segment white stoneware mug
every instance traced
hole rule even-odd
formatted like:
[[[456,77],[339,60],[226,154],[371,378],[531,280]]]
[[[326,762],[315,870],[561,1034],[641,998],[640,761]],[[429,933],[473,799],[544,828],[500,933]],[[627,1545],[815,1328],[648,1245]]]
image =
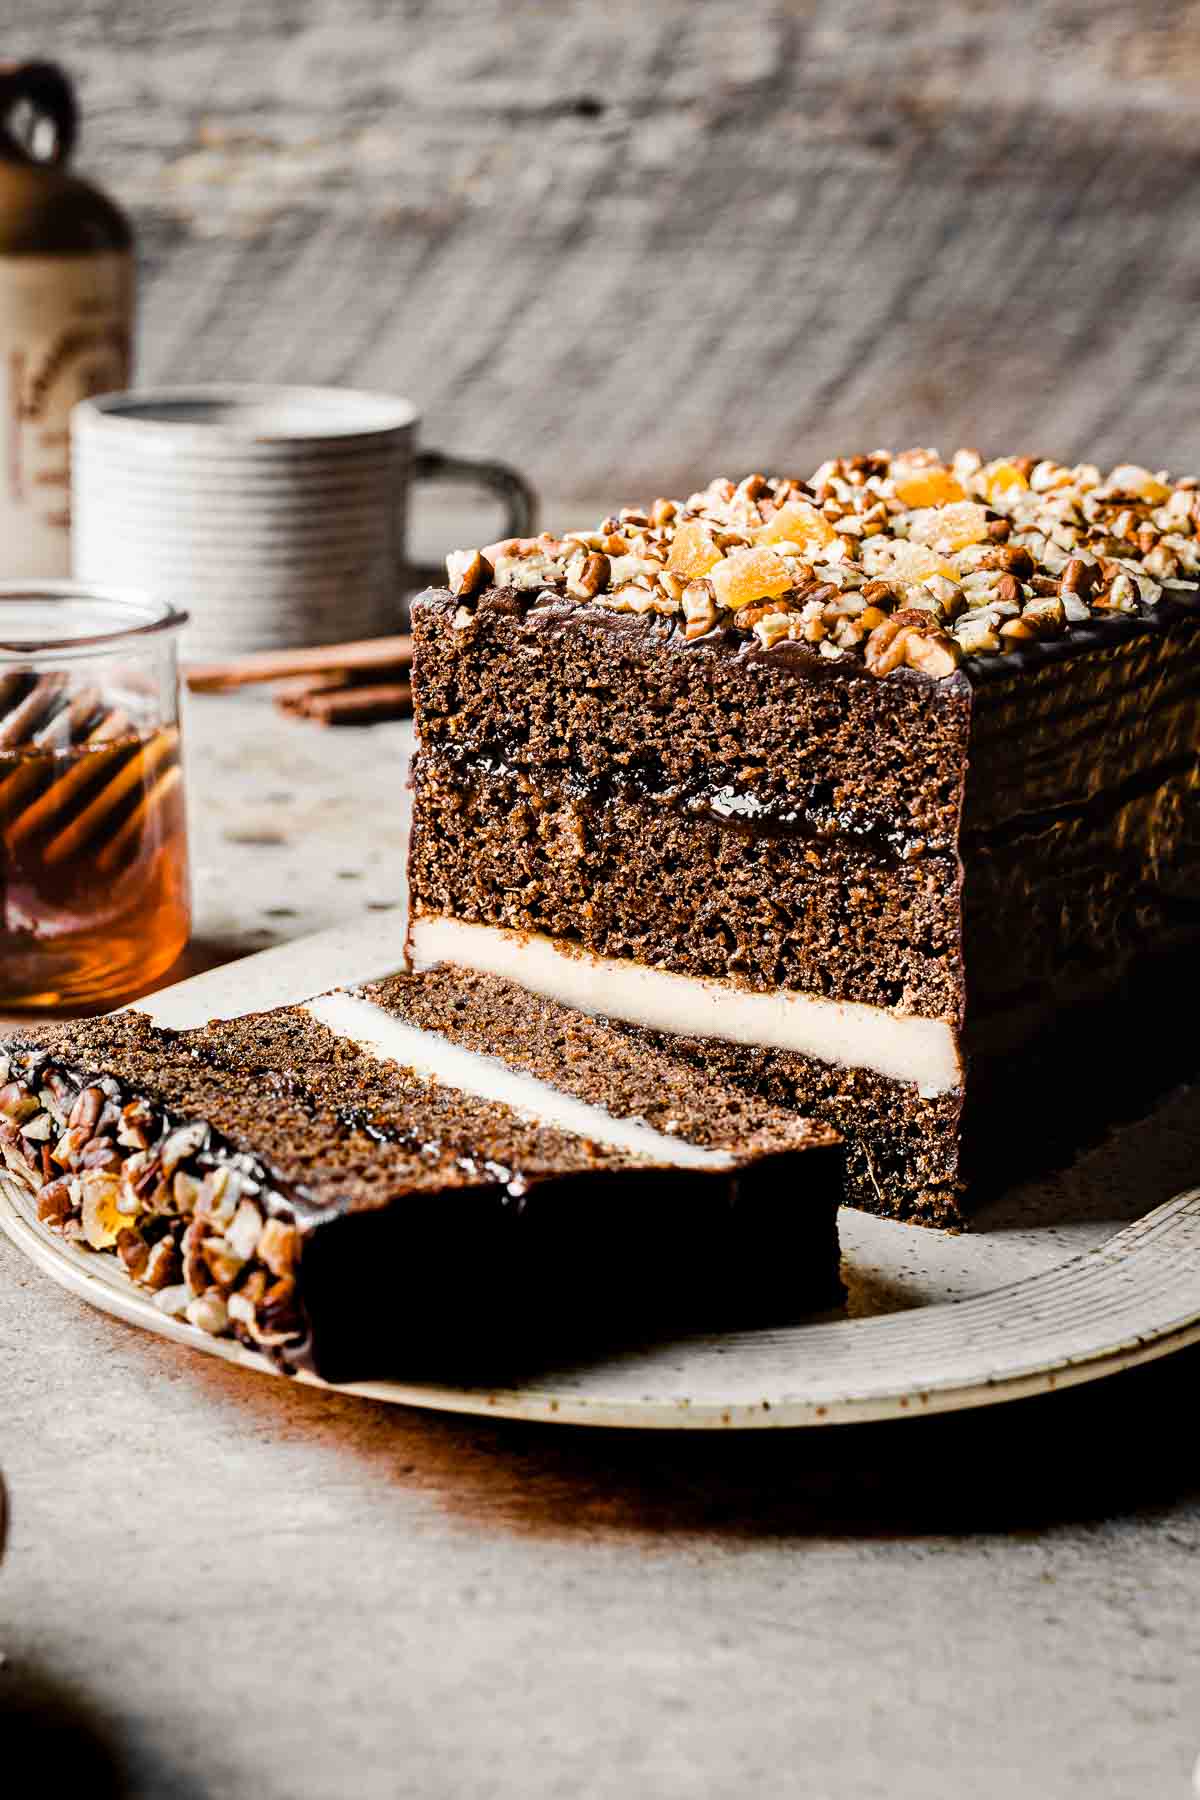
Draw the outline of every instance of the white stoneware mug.
[[[528,536],[534,528],[535,499],[521,476],[504,465],[417,449],[417,410],[399,397],[333,388],[237,385],[137,391],[86,398],[72,413],[72,532],[76,579],[142,590],[164,598],[192,616],[183,651],[191,659],[213,659],[254,651],[351,640],[395,632],[404,624],[403,596],[440,573],[409,565],[405,551],[408,492],[417,479],[462,482],[497,494],[507,511],[502,536]]]

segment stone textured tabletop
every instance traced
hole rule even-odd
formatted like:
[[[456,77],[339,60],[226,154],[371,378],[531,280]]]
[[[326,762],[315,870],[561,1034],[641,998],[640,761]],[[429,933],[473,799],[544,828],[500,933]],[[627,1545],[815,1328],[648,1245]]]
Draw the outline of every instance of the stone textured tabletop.
[[[1200,1737],[1195,1566],[1200,1544],[1200,1486],[1194,1422],[1200,1355],[1193,1352],[1094,1387],[975,1415],[833,1431],[714,1439],[524,1427],[407,1413],[265,1379],[145,1338],[53,1288],[0,1239],[0,1462],[9,1486],[12,1525],[0,1577],[0,1739],[6,1768],[36,1767],[41,1791],[166,1800],[426,1800],[806,1795],[807,1800],[1127,1800],[1188,1799]],[[258,696],[192,701],[189,728],[198,907],[193,967],[399,901],[403,726],[330,733],[280,720]]]
[[[403,884],[402,843],[407,753],[412,726],[396,724],[365,729],[317,727],[282,716],[259,691],[223,696],[187,696],[184,726],[188,764],[196,939],[190,954],[192,965],[252,951],[335,924],[364,910],[399,909]]]

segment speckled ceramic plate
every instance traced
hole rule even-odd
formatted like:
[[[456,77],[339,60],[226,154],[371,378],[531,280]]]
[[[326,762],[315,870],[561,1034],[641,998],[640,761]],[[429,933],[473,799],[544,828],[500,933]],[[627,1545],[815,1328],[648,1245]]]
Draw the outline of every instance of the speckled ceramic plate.
[[[1066,1173],[1019,1191],[981,1213],[972,1232],[951,1235],[843,1210],[841,1223],[848,1313],[779,1329],[652,1342],[582,1365],[548,1369],[538,1383],[498,1390],[388,1381],[349,1384],[340,1391],[395,1404],[568,1423],[664,1428],[794,1427],[904,1417],[994,1403],[1099,1378],[1200,1341],[1200,1189],[1181,1190],[1200,1163],[1200,1096],[1180,1091],[1151,1119],[1128,1126]],[[143,1005],[161,1022],[178,1027],[303,998],[324,987],[375,978],[396,965],[395,917],[375,919],[274,949],[168,989]],[[0,1177],[0,1226],[37,1267],[88,1303],[191,1348],[281,1378],[269,1362],[232,1342],[214,1339],[164,1314],[128,1283],[113,1259],[65,1244],[39,1226],[26,1193]]]

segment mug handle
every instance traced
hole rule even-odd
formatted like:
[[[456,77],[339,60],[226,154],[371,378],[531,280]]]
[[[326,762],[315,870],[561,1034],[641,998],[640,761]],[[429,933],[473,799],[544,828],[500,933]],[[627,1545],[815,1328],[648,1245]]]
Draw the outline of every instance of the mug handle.
[[[517,471],[504,463],[468,458],[430,449],[416,451],[411,478],[415,481],[445,481],[483,489],[501,500],[505,509],[505,522],[500,537],[531,537],[534,533],[537,521],[537,500],[533,489]],[[426,565],[409,563],[406,570],[409,585],[415,588],[444,585],[445,565]]]

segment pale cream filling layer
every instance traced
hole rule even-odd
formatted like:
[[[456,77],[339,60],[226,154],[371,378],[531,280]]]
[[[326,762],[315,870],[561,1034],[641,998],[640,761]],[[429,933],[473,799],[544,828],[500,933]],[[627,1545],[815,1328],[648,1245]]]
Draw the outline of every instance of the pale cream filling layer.
[[[639,1119],[620,1119],[500,1060],[460,1047],[437,1034],[415,1027],[361,996],[338,990],[307,1002],[303,1009],[322,1025],[379,1060],[394,1063],[428,1081],[435,1081],[480,1099],[502,1103],[524,1118],[568,1132],[595,1143],[672,1166],[725,1171],[735,1164],[731,1154],[695,1145],[656,1130]]]
[[[956,1031],[948,1021],[896,1013],[885,1008],[789,991],[753,992],[719,980],[676,973],[617,958],[600,957],[542,935],[516,932],[438,915],[418,915],[411,920],[410,952],[418,968],[445,961],[501,976],[568,1006],[661,1031],[795,1052],[846,1068],[865,1068],[883,1076],[916,1084],[922,1097],[931,1098],[957,1088],[963,1079]]]

